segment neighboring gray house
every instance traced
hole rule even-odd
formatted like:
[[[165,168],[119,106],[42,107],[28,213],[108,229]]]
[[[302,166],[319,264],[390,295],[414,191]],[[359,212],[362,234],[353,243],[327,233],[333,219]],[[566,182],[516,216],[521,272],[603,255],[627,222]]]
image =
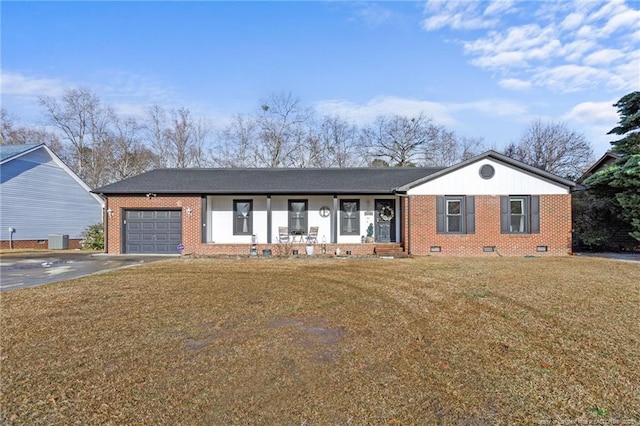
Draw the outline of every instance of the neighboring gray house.
[[[44,144],[25,144],[21,145],[0,145],[0,247],[7,249],[10,245],[14,248],[47,248],[49,234],[68,235],[70,248],[78,248],[82,232],[91,224],[102,223],[104,202],[98,195],[91,193],[89,187]]]

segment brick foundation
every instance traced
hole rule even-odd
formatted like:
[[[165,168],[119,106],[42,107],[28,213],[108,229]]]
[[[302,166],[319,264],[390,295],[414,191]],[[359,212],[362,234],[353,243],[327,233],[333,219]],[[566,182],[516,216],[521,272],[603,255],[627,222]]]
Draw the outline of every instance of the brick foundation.
[[[10,249],[10,244],[15,249],[48,249],[48,238],[43,240],[14,240],[12,244],[8,241],[0,241],[0,249],[5,250]],[[68,249],[81,249],[81,239],[68,239]]]

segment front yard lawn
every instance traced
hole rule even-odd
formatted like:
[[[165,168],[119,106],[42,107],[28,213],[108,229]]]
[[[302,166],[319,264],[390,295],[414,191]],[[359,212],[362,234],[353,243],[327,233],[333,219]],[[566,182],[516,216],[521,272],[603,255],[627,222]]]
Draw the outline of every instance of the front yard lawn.
[[[573,422],[640,424],[640,264],[588,258],[424,258],[410,259],[175,259],[35,288],[3,293],[0,300],[0,424],[285,424],[296,425],[359,424],[567,424]]]

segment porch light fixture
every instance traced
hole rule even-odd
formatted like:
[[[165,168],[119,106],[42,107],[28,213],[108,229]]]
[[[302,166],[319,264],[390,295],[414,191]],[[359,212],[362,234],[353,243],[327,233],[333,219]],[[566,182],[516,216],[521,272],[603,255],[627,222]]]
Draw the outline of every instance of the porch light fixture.
[[[186,211],[188,217],[192,217],[192,212],[193,212],[191,208],[189,206],[188,208],[187,206]]]
[[[113,217],[114,213],[114,211],[110,208],[109,207],[106,211],[107,214],[109,218]]]

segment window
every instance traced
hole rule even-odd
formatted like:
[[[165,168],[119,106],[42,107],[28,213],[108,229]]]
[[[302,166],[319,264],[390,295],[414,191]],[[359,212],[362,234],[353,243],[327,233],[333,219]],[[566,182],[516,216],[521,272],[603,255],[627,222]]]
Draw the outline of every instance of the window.
[[[474,196],[440,196],[436,198],[437,233],[466,234],[475,233],[475,200]]]
[[[463,220],[462,217],[462,206],[463,202],[462,199],[446,199],[446,215],[445,232],[450,233],[461,233],[462,231]]]
[[[341,222],[341,235],[359,235],[360,233],[359,200],[340,200]]]
[[[539,196],[501,196],[501,233],[518,234],[539,233]]]
[[[234,230],[233,228],[234,235],[253,235],[253,224],[252,215],[253,211],[252,200],[233,200],[234,222]]]
[[[308,225],[307,221],[308,215],[308,200],[289,200],[288,211],[289,209],[289,223],[288,221],[289,232],[292,234],[306,234],[308,230]]]

